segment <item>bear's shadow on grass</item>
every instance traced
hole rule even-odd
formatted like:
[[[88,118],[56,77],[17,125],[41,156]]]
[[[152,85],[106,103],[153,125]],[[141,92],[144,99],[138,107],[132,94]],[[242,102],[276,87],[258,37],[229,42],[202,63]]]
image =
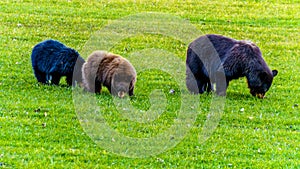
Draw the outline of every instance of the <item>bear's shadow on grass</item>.
[[[68,89],[71,89],[72,88],[72,86],[69,86],[67,84],[59,84],[59,85],[56,85],[56,86],[58,86],[58,87],[62,87],[62,88],[68,88]],[[54,86],[55,86],[55,85]]]
[[[47,84],[37,83],[32,86],[34,86],[39,88],[44,87],[48,88],[46,87],[53,88],[59,88],[72,89],[72,86],[68,86],[67,84],[60,84],[56,85],[52,84]]]
[[[237,99],[241,100],[242,99],[248,100],[259,99],[255,97],[248,93],[231,92],[227,92],[226,94],[226,98],[231,100],[235,100]]]
[[[228,99],[245,99],[249,100],[249,99],[251,100],[256,99],[254,100],[258,99],[260,100],[260,99],[253,96],[249,93],[245,93],[237,92],[227,91],[226,94],[225,98]],[[205,99],[207,96],[207,99],[211,99],[213,95],[214,96],[219,97],[225,97],[223,96],[218,96],[215,91],[211,92],[208,92],[210,93],[204,92],[203,94],[199,94],[199,96],[201,99]],[[187,91],[181,91],[181,93],[186,94],[191,94]]]

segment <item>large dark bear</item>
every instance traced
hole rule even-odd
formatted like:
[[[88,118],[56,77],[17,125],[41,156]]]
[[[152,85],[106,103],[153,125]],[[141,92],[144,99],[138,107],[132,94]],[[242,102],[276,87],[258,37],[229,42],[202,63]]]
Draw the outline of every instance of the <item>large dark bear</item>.
[[[131,97],[134,93],[134,87],[136,80],[136,71],[129,61],[122,57],[111,53],[107,53],[103,51],[95,51],[88,57],[87,62],[83,65],[82,69],[83,85],[86,90],[93,93],[100,93],[102,89],[102,85],[107,87],[111,94],[123,98],[127,94]]]
[[[219,95],[226,95],[226,90],[231,80],[246,76],[251,95],[261,98],[264,98],[265,94],[269,89],[272,83],[273,79],[277,74],[278,70],[270,70],[263,58],[260,50],[254,43],[247,41],[241,41],[219,35],[209,34],[200,37],[190,44],[187,51],[186,66],[186,84],[189,91],[196,94],[200,93],[200,94],[214,90],[213,84],[216,83],[216,93]]]
[[[51,84],[58,85],[62,76],[66,76],[66,80],[68,85],[75,85],[77,81],[77,83],[82,83],[82,77],[81,68],[85,61],[79,54],[76,50],[70,48],[59,42],[55,40],[46,40],[41,42],[34,47],[32,51],[31,60],[33,69],[35,76],[40,83],[47,84]]]

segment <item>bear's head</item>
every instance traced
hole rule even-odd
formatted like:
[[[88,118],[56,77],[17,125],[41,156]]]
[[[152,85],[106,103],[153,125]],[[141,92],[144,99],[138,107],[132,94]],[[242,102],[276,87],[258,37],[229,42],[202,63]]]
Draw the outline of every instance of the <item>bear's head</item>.
[[[258,97],[258,98],[262,99],[265,97],[265,93],[268,91],[272,84],[273,79],[278,73],[278,71],[276,70],[272,70],[271,73],[267,72],[259,72],[257,76],[250,79],[248,79],[248,84],[250,89],[250,93],[254,96]]]
[[[129,91],[132,91],[134,87],[136,79],[136,72],[132,65],[124,59],[123,59],[119,62],[121,62],[117,67],[115,70],[111,80],[111,92],[112,94],[121,98],[122,98],[127,94],[131,95],[131,92]]]
[[[130,74],[122,73],[116,73],[112,79],[111,86],[111,92],[112,94],[121,98],[125,97],[126,94],[129,94],[129,92],[134,86],[135,78],[136,77]]]

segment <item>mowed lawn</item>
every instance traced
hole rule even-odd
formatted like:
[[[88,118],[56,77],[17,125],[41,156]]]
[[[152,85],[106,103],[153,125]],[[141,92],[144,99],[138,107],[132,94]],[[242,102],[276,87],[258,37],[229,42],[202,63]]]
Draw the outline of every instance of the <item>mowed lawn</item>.
[[[300,4],[299,0],[291,1],[205,1],[135,1],[123,0],[101,1],[63,0],[56,1],[6,0],[0,2],[0,167],[7,168],[300,168],[300,68]],[[33,46],[46,39],[55,39],[83,53],[85,44],[95,32],[118,19],[146,12],[154,12],[165,13],[189,22],[203,34],[211,33],[220,34],[237,39],[251,40],[260,47],[264,57],[271,69],[277,69],[279,72],[264,100],[251,97],[245,78],[232,81],[228,89],[223,113],[217,127],[205,142],[200,142],[198,137],[202,130],[211,106],[212,95],[202,94],[195,102],[199,103],[199,113],[189,131],[180,142],[160,153],[145,157],[135,158],[115,153],[95,143],[84,130],[76,113],[72,87],[67,87],[63,78],[60,86],[45,86],[38,84],[34,77],[30,61],[30,57]],[[146,111],[151,106],[148,97],[153,89],[161,89],[166,95],[168,106],[160,117],[148,123],[141,123],[126,119],[115,110],[103,115],[107,123],[113,130],[133,138],[150,138],[166,130],[174,124],[180,105],[181,94],[179,88],[169,75],[159,71],[139,72],[135,95],[131,101],[136,108]],[[126,58],[132,52],[149,48],[165,49],[177,55],[177,60],[184,62],[188,43],[157,34],[138,34],[122,41],[111,48],[111,52],[121,54]],[[97,98],[101,107],[113,106],[112,99],[106,89]],[[169,93],[172,89],[176,90],[175,94]],[[83,58],[88,58],[84,53]]]

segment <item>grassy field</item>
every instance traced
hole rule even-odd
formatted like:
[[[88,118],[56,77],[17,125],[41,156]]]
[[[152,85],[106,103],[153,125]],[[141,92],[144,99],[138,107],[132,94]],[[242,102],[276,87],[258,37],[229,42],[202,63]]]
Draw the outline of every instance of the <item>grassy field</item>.
[[[124,0],[102,1],[60,0],[56,1],[6,0],[0,2],[0,116],[0,167],[7,168],[195,168],[300,168],[300,116],[299,112],[300,70],[300,11],[300,1],[249,1],[205,1],[137,1]],[[277,69],[279,73],[265,99],[261,100],[251,96],[244,78],[232,81],[227,92],[224,111],[216,129],[206,142],[200,143],[198,137],[202,130],[214,95],[202,95],[194,102],[199,102],[199,113],[183,139],[173,146],[160,153],[149,157],[135,158],[125,154],[120,155],[100,146],[89,137],[78,116],[73,96],[74,91],[62,80],[60,86],[47,86],[39,85],[33,75],[30,60],[31,51],[34,45],[45,39],[56,39],[77,50],[86,58],[84,52],[86,43],[95,32],[118,19],[145,12],[159,12],[175,16],[190,23],[204,34],[209,33],[222,34],[233,38],[251,40],[259,46],[268,65],[273,69]],[[169,94],[170,89],[181,91],[170,75],[157,71],[139,72],[135,95],[131,100],[133,106],[145,112],[150,107],[149,94],[155,89],[161,89],[168,104],[164,112],[156,119],[148,123],[144,123],[124,118],[113,106],[112,99],[107,90],[97,97],[99,107],[103,108],[105,121],[112,129],[126,136],[136,138],[151,138],[166,130],[173,125],[181,105],[181,93]],[[111,48],[111,52],[121,54],[128,58],[132,52],[148,48],[166,49],[176,54],[183,64],[188,43],[160,35],[148,34],[140,34],[125,39]]]

